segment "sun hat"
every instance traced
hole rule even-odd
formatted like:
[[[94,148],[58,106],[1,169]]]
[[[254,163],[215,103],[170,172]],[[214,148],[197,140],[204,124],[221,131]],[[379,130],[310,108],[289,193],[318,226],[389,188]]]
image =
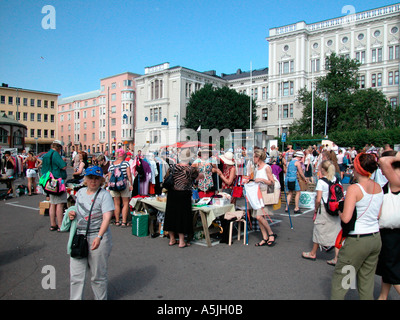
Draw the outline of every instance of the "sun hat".
[[[187,161],[191,159],[192,159],[192,154],[190,150],[191,149],[184,149],[179,153],[178,160],[181,161]]]
[[[87,176],[91,175],[96,176],[103,177],[103,172],[101,168],[102,167],[96,166],[90,166],[92,167],[88,167],[85,172],[85,176]]]
[[[225,164],[230,165],[234,165],[235,161],[234,163],[234,154],[231,152],[229,151],[224,154],[220,156],[221,159]]]
[[[296,151],[294,155],[294,157],[304,157],[304,153],[301,151]]]
[[[62,142],[59,140],[55,140],[51,143],[61,145],[62,147]]]

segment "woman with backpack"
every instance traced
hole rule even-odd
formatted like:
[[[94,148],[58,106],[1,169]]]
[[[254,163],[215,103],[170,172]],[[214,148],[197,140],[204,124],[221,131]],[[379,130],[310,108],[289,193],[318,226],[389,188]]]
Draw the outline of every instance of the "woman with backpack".
[[[130,168],[129,162],[125,161],[126,155],[125,151],[122,149],[115,150],[116,160],[112,162],[109,167],[108,180],[108,185],[110,193],[113,198],[115,207],[114,215],[115,213],[115,225],[117,226],[128,227],[127,221],[129,212],[129,202],[133,188],[132,176]],[[122,225],[120,221],[121,208],[121,199],[123,204],[122,211]]]
[[[373,300],[375,272],[381,247],[381,239],[379,231],[379,220],[383,199],[383,192],[381,186],[370,178],[372,173],[378,168],[377,160],[373,154],[360,153],[354,160],[354,175],[358,182],[349,186],[346,193],[343,212],[339,213],[340,218],[344,224],[348,224],[352,220],[353,214],[356,219],[354,229],[350,231],[340,249],[332,280],[331,299],[335,300],[344,299],[349,287],[349,280],[357,285],[360,300]]]
[[[326,209],[324,203],[326,203],[329,195],[329,185],[327,181],[336,182],[335,171],[335,167],[329,160],[325,160],[321,163],[320,172],[322,176],[318,181],[315,189],[317,193],[315,203],[314,217],[313,218],[314,223],[313,234],[313,246],[311,252],[302,252],[302,258],[314,261],[316,260],[316,254],[319,246],[331,247],[335,245],[336,238],[341,228],[339,215],[334,216],[329,214]],[[335,249],[335,258],[326,262],[329,264],[335,265],[338,252]]]

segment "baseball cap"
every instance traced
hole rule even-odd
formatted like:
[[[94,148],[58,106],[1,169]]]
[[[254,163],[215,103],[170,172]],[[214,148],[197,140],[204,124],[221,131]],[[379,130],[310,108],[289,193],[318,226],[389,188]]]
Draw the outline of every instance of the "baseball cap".
[[[85,176],[92,175],[96,176],[103,177],[103,172],[101,168],[102,167],[96,166],[90,166],[92,167],[88,167],[85,172]]]

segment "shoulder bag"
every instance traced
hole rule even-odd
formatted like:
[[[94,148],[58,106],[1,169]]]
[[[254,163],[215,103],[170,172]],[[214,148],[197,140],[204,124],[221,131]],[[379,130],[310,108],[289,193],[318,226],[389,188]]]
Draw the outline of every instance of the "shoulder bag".
[[[168,190],[173,189],[174,185],[174,179],[175,165],[172,165],[169,171],[169,172],[168,176],[166,176],[162,185],[162,187]]]
[[[75,234],[72,241],[71,248],[71,257],[75,258],[76,259],[80,259],[87,258],[89,253],[89,245],[87,239],[88,233],[91,217],[91,213],[95,202],[98,195],[101,190],[101,188],[99,188],[95,195],[94,199],[91,206],[89,213],[88,221],[85,235],[83,235],[75,233]]]

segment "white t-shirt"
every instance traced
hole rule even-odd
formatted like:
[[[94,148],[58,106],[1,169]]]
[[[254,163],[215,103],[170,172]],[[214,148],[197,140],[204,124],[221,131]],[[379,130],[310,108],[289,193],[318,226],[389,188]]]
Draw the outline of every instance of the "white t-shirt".
[[[323,180],[319,179],[316,186],[315,190],[318,191],[322,191],[322,199],[324,202],[325,203],[327,202],[329,194],[329,185]],[[332,177],[334,178],[330,181],[332,182],[335,182],[336,178],[337,177]]]

